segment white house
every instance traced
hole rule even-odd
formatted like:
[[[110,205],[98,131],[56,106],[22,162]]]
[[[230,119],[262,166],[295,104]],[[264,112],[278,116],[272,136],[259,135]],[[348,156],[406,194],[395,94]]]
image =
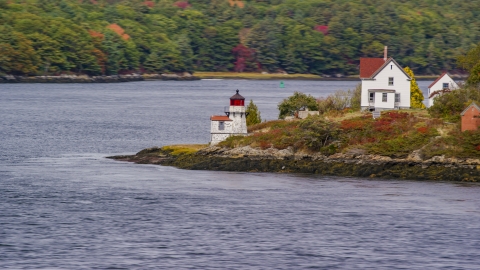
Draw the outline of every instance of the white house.
[[[217,144],[219,142],[224,140],[230,136],[235,135],[248,135],[247,131],[246,118],[247,114],[245,110],[245,106],[244,104],[245,98],[239,94],[239,90],[236,90],[236,94],[230,98],[230,106],[225,107],[225,115],[215,115],[210,117],[211,123],[211,139],[210,144],[213,145]]]
[[[367,109],[373,111],[377,111],[393,109],[410,108],[410,84],[411,78],[393,58],[386,58],[386,47],[384,57],[385,58],[360,58],[360,76],[362,89],[361,96],[361,105],[362,109]]]
[[[434,99],[444,93],[452,92],[451,91],[459,88],[456,82],[445,72],[437,78],[428,88],[428,107],[432,106],[434,103]]]

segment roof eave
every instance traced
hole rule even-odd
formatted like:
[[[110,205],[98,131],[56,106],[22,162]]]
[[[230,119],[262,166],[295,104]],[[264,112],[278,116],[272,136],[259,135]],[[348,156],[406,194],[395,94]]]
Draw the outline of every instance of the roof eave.
[[[402,71],[409,81],[413,80],[412,79],[404,70],[393,58],[390,58],[385,61],[385,62],[381,67],[374,72],[370,78],[370,79],[374,79],[391,61]]]
[[[480,111],[480,107],[474,102],[473,102],[462,111],[460,115],[462,116],[467,112],[469,108],[473,106],[479,111]]]

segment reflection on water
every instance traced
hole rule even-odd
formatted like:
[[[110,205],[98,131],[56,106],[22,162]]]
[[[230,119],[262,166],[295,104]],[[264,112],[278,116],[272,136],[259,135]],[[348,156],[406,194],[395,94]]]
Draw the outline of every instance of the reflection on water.
[[[264,117],[272,119],[276,116],[276,104],[295,88],[316,96],[325,95],[333,90],[354,87],[355,82],[287,82],[287,89],[279,89],[277,83],[244,81],[202,81],[198,82],[151,82],[97,85],[0,85],[0,110],[2,117],[0,124],[0,263],[1,269],[108,269],[309,269],[476,269],[480,263],[480,186],[476,184],[398,180],[380,180],[302,175],[192,171],[160,166],[129,164],[103,158],[113,153],[130,153],[149,146],[184,142],[203,143],[208,140],[208,116],[219,112],[234,88],[238,88],[258,104]]]

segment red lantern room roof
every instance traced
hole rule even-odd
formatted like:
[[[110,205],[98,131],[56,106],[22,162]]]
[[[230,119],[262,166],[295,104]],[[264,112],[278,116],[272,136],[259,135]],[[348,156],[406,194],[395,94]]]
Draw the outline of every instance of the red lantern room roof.
[[[245,100],[245,98],[239,94],[239,90],[236,90],[236,94],[231,97],[230,100]]]

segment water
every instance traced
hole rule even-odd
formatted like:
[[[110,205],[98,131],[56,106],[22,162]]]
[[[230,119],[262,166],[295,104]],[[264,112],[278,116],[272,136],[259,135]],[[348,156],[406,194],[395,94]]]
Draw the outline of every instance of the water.
[[[353,89],[357,82],[287,81],[284,89],[279,88],[279,81],[199,81],[195,82],[143,82],[112,84],[34,84],[0,85],[0,269],[365,269],[478,269],[480,260],[480,185],[444,182],[424,182],[401,180],[380,180],[302,175],[240,173],[180,170],[170,167],[124,163],[106,159],[108,155],[135,152],[149,146],[179,143],[206,143],[209,137],[209,115],[220,113],[237,88],[248,100],[253,99],[265,119],[275,119],[277,115],[276,104],[296,90],[317,96],[325,96],[339,89]],[[430,82],[419,82],[423,91]]]

